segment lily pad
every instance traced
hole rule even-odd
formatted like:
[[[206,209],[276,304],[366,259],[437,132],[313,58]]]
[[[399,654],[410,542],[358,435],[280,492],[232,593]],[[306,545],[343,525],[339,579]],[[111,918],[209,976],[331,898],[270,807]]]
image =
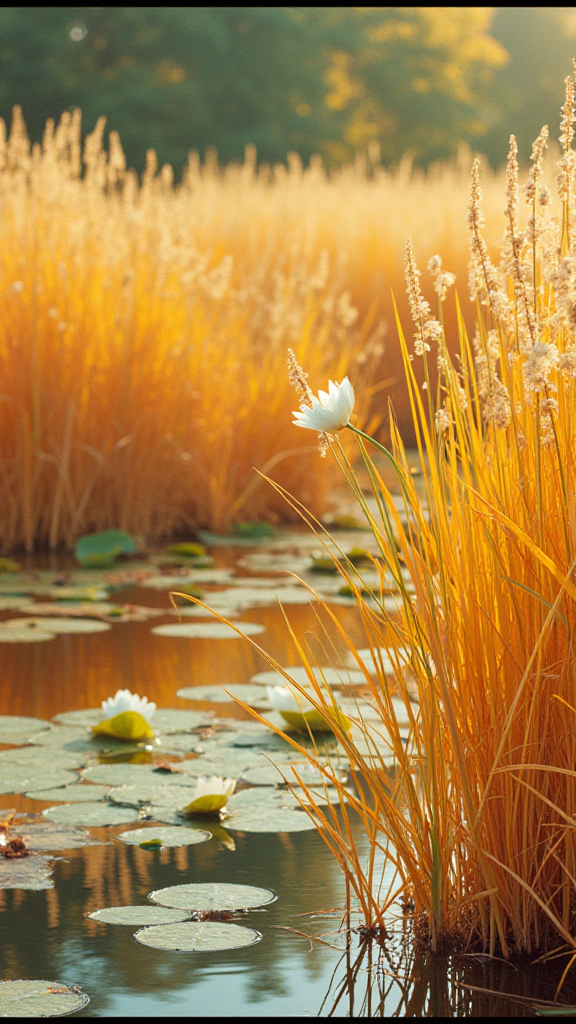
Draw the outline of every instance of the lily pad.
[[[360,669],[344,669],[338,670],[331,667],[322,668],[314,666],[311,671],[320,684],[324,680],[327,685],[334,689],[350,686],[366,685],[366,676]],[[251,678],[251,682],[258,685],[267,686],[286,685],[287,681],[283,675],[275,670],[268,670],[256,674]],[[304,666],[291,666],[284,669],[290,678],[304,688],[311,688],[311,684]]]
[[[50,723],[44,720],[32,717],[3,715],[0,718],[0,743],[13,744],[25,743],[25,741],[41,730],[50,729]]]
[[[154,730],[164,735],[169,735],[187,732],[200,726],[206,725],[210,723],[210,718],[206,712],[182,709],[158,709],[153,716],[152,723]]]
[[[82,752],[66,750],[58,746],[47,750],[39,746],[24,746],[0,751],[0,775],[6,774],[9,767],[18,766],[18,770],[24,766],[36,770],[51,771],[83,767],[86,759]]]
[[[42,856],[31,856],[23,859],[10,859],[0,858],[0,889],[23,889],[38,891],[53,888],[52,875],[52,862],[50,858]],[[0,1014],[2,1009],[0,1001]]]
[[[231,812],[230,817],[226,819],[225,824],[227,829],[246,832],[263,833],[275,832],[280,833],[294,832],[314,829],[316,826],[309,816],[302,811],[290,809],[273,809],[265,802],[259,807],[243,807]]]
[[[87,709],[81,709],[59,713],[53,717],[53,721],[63,724],[68,725],[90,728],[101,720],[102,712],[102,708],[89,708]]]
[[[128,906],[105,908],[95,911],[87,915],[88,919],[107,924],[112,924],[136,926],[165,925],[180,922],[187,919],[189,913],[175,909],[157,906],[136,905]]]
[[[209,568],[205,569],[195,569],[188,573],[178,574],[160,574],[148,577],[140,583],[143,587],[161,590],[180,592],[185,592],[186,585],[209,584],[219,585],[227,582],[233,574],[233,570],[228,568]]]
[[[370,648],[362,648],[357,651],[359,658],[364,663],[371,674],[375,674],[377,670],[380,671],[381,664],[385,675],[393,675],[395,670],[388,648],[375,648],[373,653]],[[395,656],[401,665],[406,666],[408,663],[412,653],[409,648],[401,647],[397,647]],[[353,656],[349,654],[347,660],[352,664]],[[357,665],[355,658],[353,663]]]
[[[45,629],[24,627],[18,628],[11,626],[8,628],[7,624],[3,623],[0,626],[0,643],[17,643],[42,642],[55,639],[57,633],[53,632],[49,632]],[[8,620],[9,623],[17,620]]]
[[[139,819],[138,811],[130,808],[101,802],[88,802],[73,804],[63,804],[48,808],[43,813],[47,818],[58,823],[72,824],[87,827],[99,827],[126,824]]]
[[[254,707],[265,708],[270,707],[265,694],[261,687],[248,684],[223,684],[222,686],[216,685],[210,685],[184,688],[177,691],[177,696],[183,699],[195,701],[209,701],[217,703],[233,703],[235,697]]]
[[[39,790],[35,790],[24,794],[27,798],[47,802],[60,801],[68,803],[79,802],[90,802],[106,799],[110,791],[108,787],[84,784],[79,785],[65,786],[61,788],[54,788]]]
[[[19,767],[12,764],[9,769],[4,770],[0,769],[0,794],[7,794],[22,793],[29,790],[35,790],[43,786],[47,788],[58,788],[76,784],[78,778],[74,772],[64,769],[48,770],[39,766],[35,769],[25,766]]]
[[[273,890],[240,884],[207,882],[209,883],[193,883],[171,886],[151,892],[148,897],[154,904],[193,911],[228,910],[245,910],[268,905],[278,898]]]
[[[47,1017],[67,1015],[85,1007],[90,1001],[88,996],[78,986],[69,986],[59,982],[28,980],[0,981],[0,1017]]]
[[[257,786],[280,785],[284,783],[284,777],[291,785],[298,786],[299,784],[296,778],[295,771],[306,786],[322,786],[327,779],[317,767],[307,762],[291,762],[282,766],[281,770],[272,763],[268,762],[259,766],[249,768],[243,772],[241,777],[242,781]],[[347,771],[331,769],[337,773],[341,781],[346,781]]]
[[[19,634],[27,630],[36,635],[40,631],[52,635],[52,634],[95,633],[111,630],[110,624],[94,619],[71,618],[61,617],[46,617],[36,618],[30,617],[8,620],[6,624],[6,630],[13,630]]]
[[[71,825],[52,822],[40,815],[27,816],[23,823],[16,820],[15,827],[18,833],[24,840],[29,849],[35,852],[44,852],[60,850],[77,849],[89,845],[99,845],[99,840],[94,839],[89,832]]]
[[[167,624],[153,627],[151,632],[161,636],[183,638],[230,639],[240,639],[239,634],[229,625],[219,622],[197,623],[189,623]],[[248,636],[256,635],[265,631],[265,627],[260,623],[243,622],[239,625],[243,633]]]
[[[84,536],[78,539],[75,545],[75,556],[80,564],[87,567],[96,566],[107,566],[113,564],[118,555],[136,553],[138,549],[136,544],[129,534],[121,530],[109,530]]]
[[[261,940],[261,933],[242,926],[212,922],[185,922],[180,924],[146,927],[135,932],[134,937],[139,943],[154,948],[175,951],[192,952],[212,951],[234,949],[251,945]]]
[[[190,784],[189,786],[175,784],[155,785],[144,782],[140,785],[128,786],[122,786],[112,789],[109,794],[110,801],[118,805],[139,808],[147,804],[152,804],[156,807],[178,811],[190,798],[190,793],[194,781],[192,776],[188,776]]]
[[[136,764],[124,763],[114,763],[110,764],[103,764],[84,769],[81,774],[87,781],[116,787],[149,785],[153,787],[164,786],[167,782],[166,775],[155,770],[153,764],[147,763]]]
[[[186,827],[168,827],[148,826],[143,828],[127,831],[120,834],[116,838],[126,843],[139,846],[144,842],[149,842],[154,839],[159,839],[163,847],[178,847],[202,843],[212,838],[211,833],[200,829],[194,829]]]

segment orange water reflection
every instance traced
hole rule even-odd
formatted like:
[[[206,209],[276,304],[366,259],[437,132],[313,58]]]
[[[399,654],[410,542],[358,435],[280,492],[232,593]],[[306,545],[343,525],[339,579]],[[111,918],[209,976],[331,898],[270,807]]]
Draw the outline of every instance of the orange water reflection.
[[[253,674],[268,667],[265,660],[250,643],[241,639],[199,639],[161,637],[150,632],[154,625],[174,621],[167,595],[143,588],[131,588],[118,594],[121,601],[166,607],[166,616],[144,622],[115,623],[107,633],[56,636],[51,642],[2,645],[2,680],[0,713],[50,718],[58,712],[96,706],[119,688],[126,688],[147,696],[161,707],[185,707],[190,705],[175,696],[180,687],[205,684],[247,682]],[[241,620],[263,623],[266,631],[254,639],[285,666],[300,663],[278,605],[247,611],[237,623],[241,627]],[[313,606],[289,606],[286,613],[298,637],[306,637],[314,646],[314,635],[320,632]],[[336,607],[337,616],[352,633],[358,630],[357,614],[354,608]]]

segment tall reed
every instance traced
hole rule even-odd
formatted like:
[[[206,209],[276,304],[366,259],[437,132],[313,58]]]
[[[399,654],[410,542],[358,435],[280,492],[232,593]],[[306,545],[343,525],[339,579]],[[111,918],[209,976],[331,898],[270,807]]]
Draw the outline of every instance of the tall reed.
[[[331,726],[360,786],[342,807],[309,810],[341,864],[369,927],[386,927],[385,910],[397,896],[413,908],[419,932],[436,950],[450,942],[501,954],[567,952],[567,970],[576,958],[575,848],[576,796],[576,678],[573,638],[576,621],[576,258],[574,116],[575,83],[568,79],[556,199],[544,181],[543,159],[548,130],[534,144],[531,173],[521,201],[514,140],[512,136],[506,176],[505,231],[500,264],[493,263],[483,237],[479,167],[474,162],[468,216],[472,286],[477,302],[477,323],[471,343],[461,317],[457,356],[451,359],[442,325],[422,296],[412,246],[406,248],[407,291],[414,325],[413,340],[399,336],[422,472],[423,497],[418,492],[398,426],[393,424],[389,451],[358,434],[359,451],[374,494],[369,503],[340,444],[332,447],[375,537],[380,588],[362,586],[362,570],[334,561],[354,593],[373,664],[370,669],[327,605],[323,608],[324,627],[346,645],[353,664],[361,669],[379,722],[360,720],[352,734],[346,732],[328,687],[315,680],[309,654],[295,636],[303,662],[309,667],[310,691],[291,684],[317,708]],[[365,866],[352,829],[350,807],[359,814],[372,852]],[[395,883],[379,892],[376,864],[383,856],[395,869]],[[332,768],[301,745],[331,784],[343,788]],[[407,736],[400,727],[393,695],[399,696],[410,725]],[[440,367],[438,387],[427,386],[432,362]],[[388,612],[390,589],[397,592],[397,612]],[[420,386],[413,368],[420,360],[425,382]],[[386,674],[388,658],[393,666],[393,684]]]
[[[8,140],[0,124],[0,475],[0,547],[70,546],[79,533],[120,526],[151,541],[199,526],[226,531],[236,520],[285,516],[286,505],[254,476],[253,467],[269,472],[320,515],[333,477],[329,465],[301,452],[308,442],[289,422],[294,399],[284,375],[284,349],[293,347],[316,387],[329,371],[339,377],[348,371],[365,384],[364,418],[374,426],[386,408],[382,397],[402,380],[401,357],[394,336],[388,286],[398,282],[395,257],[401,237],[417,226],[425,258],[444,247],[448,269],[465,274],[464,250],[454,231],[454,218],[466,197],[462,165],[433,169],[427,177],[412,172],[408,163],[391,173],[378,166],[376,155],[329,178],[316,161],[305,171],[295,156],[287,167],[257,168],[253,149],[242,166],[219,168],[213,154],[202,165],[192,156],[182,182],[175,187],[170,167],[158,168],[152,151],[142,182],[127,169],[118,136],[111,131],[107,151],[103,147],[104,121],[82,142],[79,112],[48,124],[42,145],[30,147],[20,113],[16,108]]]

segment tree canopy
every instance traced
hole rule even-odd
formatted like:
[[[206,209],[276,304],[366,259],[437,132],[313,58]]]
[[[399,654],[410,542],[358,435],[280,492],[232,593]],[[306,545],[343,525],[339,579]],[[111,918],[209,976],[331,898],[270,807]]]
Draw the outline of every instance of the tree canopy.
[[[514,129],[526,147],[546,120],[555,125],[562,96],[562,79],[569,73],[572,50],[576,51],[576,25],[574,8],[535,8],[135,7],[0,7],[0,115],[9,120],[12,105],[21,104],[31,139],[41,139],[46,119],[80,106],[85,130],[92,130],[99,115],[106,115],[108,127],[119,131],[129,164],[142,169],[147,148],[156,148],[160,161],[183,167],[190,149],[216,148],[221,162],[241,159],[246,144],[255,144],[260,161],[279,162],[293,149],[305,160],[318,151],[332,165],[350,159],[357,150],[376,143],[387,165],[408,153],[421,165],[452,155],[463,140],[497,162],[505,156],[508,133]]]

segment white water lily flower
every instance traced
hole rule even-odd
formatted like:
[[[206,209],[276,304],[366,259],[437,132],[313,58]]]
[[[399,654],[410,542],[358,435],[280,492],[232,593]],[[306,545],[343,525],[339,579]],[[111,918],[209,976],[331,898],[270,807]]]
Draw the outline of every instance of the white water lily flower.
[[[284,686],[266,687],[268,700],[272,707],[279,712],[289,726],[300,731],[333,731],[328,717],[326,717],[312,705],[304,695],[299,692],[295,693],[289,688]],[[350,728],[351,722],[335,707],[335,712],[340,725],[345,731]]]
[[[150,701],[146,698],[132,693],[127,689],[117,691],[114,697],[109,697],[106,701],[102,701],[102,711],[104,720],[110,719],[124,712],[130,711],[140,714],[149,724],[157,708],[156,703]]]
[[[298,699],[289,687],[277,685],[273,687],[267,686],[266,690],[268,701],[274,709],[281,713],[285,711],[290,712],[302,713],[304,711],[313,710],[312,705],[298,692]]]
[[[295,417],[294,424],[298,426],[325,433],[335,433],[348,425],[355,401],[354,389],[346,376],[340,385],[330,380],[328,392],[319,391],[318,397],[312,396],[312,408],[305,404],[301,405],[300,411],[292,413]]]
[[[189,814],[213,814],[221,810],[226,804],[234,792],[236,785],[236,780],[214,776],[209,779],[200,777],[192,793],[192,800],[182,809],[182,813]]]

